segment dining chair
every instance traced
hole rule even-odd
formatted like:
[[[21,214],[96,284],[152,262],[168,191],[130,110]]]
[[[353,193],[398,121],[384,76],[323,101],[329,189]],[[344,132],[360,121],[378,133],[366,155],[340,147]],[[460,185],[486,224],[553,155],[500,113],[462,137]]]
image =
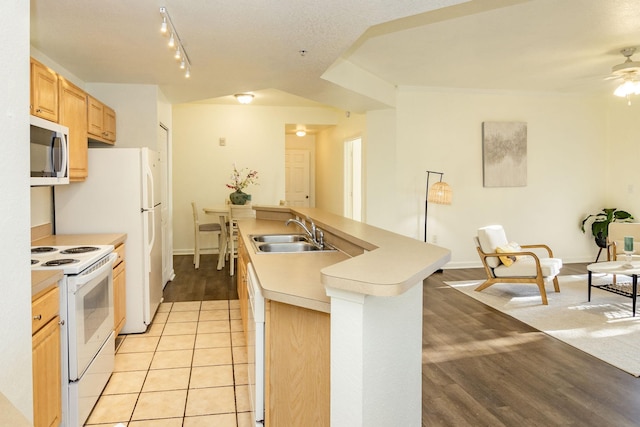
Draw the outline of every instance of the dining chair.
[[[237,241],[238,237],[237,222],[238,219],[247,218],[255,218],[255,212],[251,205],[235,205],[231,204],[229,207],[229,227],[228,240],[230,264],[230,274],[232,277],[235,273],[235,259],[237,259]]]
[[[200,254],[201,248],[200,237],[203,235],[217,235],[218,239],[219,256],[224,256],[224,248],[221,247],[221,238],[222,228],[220,223],[200,223],[196,202],[191,202],[194,221],[194,258],[193,262],[195,266],[195,269],[199,269],[200,261]]]

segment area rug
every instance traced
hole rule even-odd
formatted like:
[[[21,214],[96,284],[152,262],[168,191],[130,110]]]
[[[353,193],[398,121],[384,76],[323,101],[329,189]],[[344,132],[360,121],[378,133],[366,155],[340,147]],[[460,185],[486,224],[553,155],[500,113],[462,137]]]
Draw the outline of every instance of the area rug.
[[[479,301],[602,360],[635,376],[640,376],[640,300],[636,317],[632,317],[632,299],[598,289],[592,289],[591,302],[587,302],[587,275],[574,275],[570,276],[559,276],[560,293],[554,292],[552,283],[547,283],[548,306],[542,305],[537,285],[496,284],[480,292],[473,291],[484,280],[444,282],[451,287],[470,296]],[[603,274],[593,275],[593,284],[611,282],[611,277]]]

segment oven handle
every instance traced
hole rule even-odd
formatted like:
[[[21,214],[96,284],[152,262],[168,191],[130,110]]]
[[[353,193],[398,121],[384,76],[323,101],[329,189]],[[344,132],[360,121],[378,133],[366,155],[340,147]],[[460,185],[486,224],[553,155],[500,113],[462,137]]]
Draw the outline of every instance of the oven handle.
[[[101,275],[104,274],[105,270],[111,270],[113,264],[117,258],[117,253],[109,253],[108,259],[105,263],[90,271],[85,274],[81,274],[77,276],[75,283],[76,284],[75,289],[69,289],[70,292],[74,293],[82,286],[88,283],[92,280]]]

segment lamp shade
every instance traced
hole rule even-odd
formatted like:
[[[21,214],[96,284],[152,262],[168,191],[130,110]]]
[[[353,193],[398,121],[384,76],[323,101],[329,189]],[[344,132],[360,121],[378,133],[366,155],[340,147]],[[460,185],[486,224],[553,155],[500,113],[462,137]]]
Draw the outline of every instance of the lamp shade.
[[[427,198],[428,202],[439,204],[451,205],[452,200],[452,190],[450,186],[445,182],[441,181],[433,184],[429,189]]]

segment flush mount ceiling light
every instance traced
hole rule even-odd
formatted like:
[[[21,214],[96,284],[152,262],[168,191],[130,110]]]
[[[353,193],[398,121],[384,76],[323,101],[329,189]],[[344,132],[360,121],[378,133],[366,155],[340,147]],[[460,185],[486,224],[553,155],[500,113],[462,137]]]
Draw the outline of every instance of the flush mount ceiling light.
[[[251,103],[254,97],[254,95],[249,93],[239,93],[241,94],[236,94],[234,95],[238,102],[242,104],[247,104]]]
[[[302,137],[306,136],[306,131],[304,130],[298,130],[297,129],[296,134],[298,137]]]
[[[168,47],[174,51],[174,57],[179,63],[179,68],[185,70],[184,78],[189,78],[191,74],[190,71],[191,63],[183,44],[167,11],[166,7],[160,7],[160,12],[162,16],[162,21],[160,31],[163,35],[169,35]]]

